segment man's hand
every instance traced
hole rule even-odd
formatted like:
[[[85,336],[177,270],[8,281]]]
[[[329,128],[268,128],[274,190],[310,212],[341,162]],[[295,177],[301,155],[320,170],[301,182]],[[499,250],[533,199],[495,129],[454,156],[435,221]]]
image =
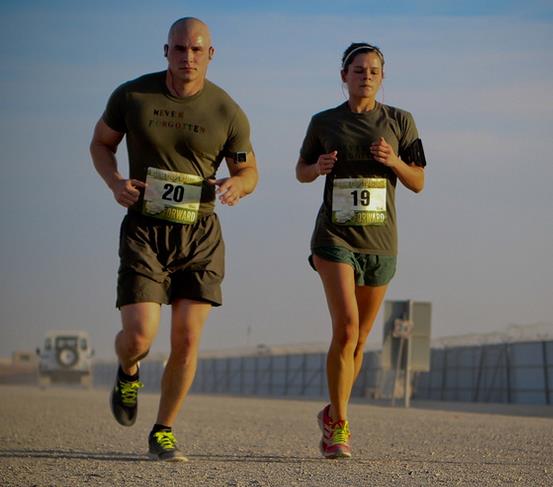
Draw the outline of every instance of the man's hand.
[[[234,206],[238,203],[240,199],[245,193],[243,189],[243,183],[240,177],[228,177],[230,178],[212,179],[207,180],[209,184],[216,186],[216,191],[219,195],[220,202],[229,206]]]
[[[111,189],[117,202],[124,207],[127,208],[137,202],[140,196],[140,189],[146,188],[146,184],[144,182],[134,179],[121,179],[112,185]]]

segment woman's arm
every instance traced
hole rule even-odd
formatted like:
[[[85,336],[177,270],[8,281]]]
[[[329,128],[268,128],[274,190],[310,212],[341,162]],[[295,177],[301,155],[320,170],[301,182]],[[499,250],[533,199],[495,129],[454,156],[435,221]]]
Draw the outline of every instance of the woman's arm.
[[[381,137],[378,142],[371,144],[371,153],[374,159],[393,170],[402,184],[413,192],[418,193],[422,191],[424,187],[424,169],[413,163],[405,162],[398,157],[391,146]]]
[[[314,164],[308,164],[300,155],[296,167],[296,177],[299,182],[306,183],[314,181],[318,176],[325,175],[331,172],[334,165],[337,159],[337,150],[330,153],[320,155],[316,163]]]

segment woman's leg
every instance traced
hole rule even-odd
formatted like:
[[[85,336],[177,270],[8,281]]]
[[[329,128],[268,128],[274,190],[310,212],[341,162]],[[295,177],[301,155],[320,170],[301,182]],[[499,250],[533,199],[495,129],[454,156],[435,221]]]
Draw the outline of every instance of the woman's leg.
[[[359,324],[353,268],[348,264],[328,261],[314,255],[313,261],[322,281],[332,322],[332,339],[327,358],[327,376],[331,407],[330,416],[334,421],[347,419],[347,408],[353,384],[355,371],[354,354],[359,339]]]
[[[359,324],[359,333],[357,345],[354,354],[354,383],[358,376],[362,366],[365,343],[372,328],[381,305],[387,291],[388,285],[374,287],[370,286],[357,286],[355,291],[358,310]]]

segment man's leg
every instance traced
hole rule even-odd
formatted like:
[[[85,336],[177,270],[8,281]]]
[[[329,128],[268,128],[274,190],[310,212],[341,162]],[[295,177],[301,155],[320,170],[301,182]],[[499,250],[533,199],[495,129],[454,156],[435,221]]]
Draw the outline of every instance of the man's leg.
[[[202,330],[211,308],[211,304],[187,299],[179,299],[172,304],[171,343],[171,352],[163,374],[161,386],[161,395],[156,423],[149,435],[149,453],[152,458],[164,461],[187,461],[186,457],[179,449],[171,428],[192,383],[196,372],[198,352]]]
[[[110,401],[113,414],[116,420],[123,426],[131,426],[135,423],[137,415],[137,390],[143,386],[138,377],[138,361],[146,356],[159,327],[160,313],[160,304],[149,302],[147,303],[137,303],[121,306],[122,329],[118,334],[115,341],[115,347],[120,363],[114,387],[111,393]]]
[[[121,306],[122,329],[116,337],[115,344],[116,353],[118,357],[122,369],[124,373],[130,376],[134,375],[138,372],[137,362],[146,356],[157,333],[159,328],[161,306],[157,303],[148,302],[144,303],[137,303]]]
[[[197,360],[202,330],[211,309],[211,304],[204,302],[185,299],[180,299],[172,304],[171,343],[171,352],[163,374],[161,386],[161,395],[157,419],[157,424],[170,427],[174,424],[176,417],[193,381],[197,366]]]

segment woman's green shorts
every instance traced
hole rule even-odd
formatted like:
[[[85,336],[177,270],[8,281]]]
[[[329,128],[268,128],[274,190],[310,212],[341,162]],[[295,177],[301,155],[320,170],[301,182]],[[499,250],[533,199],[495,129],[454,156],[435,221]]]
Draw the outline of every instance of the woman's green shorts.
[[[332,246],[325,246],[312,249],[312,254],[309,258],[309,262],[312,268],[316,270],[312,257],[316,255],[321,258],[329,261],[350,264],[353,268],[357,286],[380,286],[388,284],[395,274],[397,260],[397,256],[385,256],[370,254],[355,253],[342,247]]]

